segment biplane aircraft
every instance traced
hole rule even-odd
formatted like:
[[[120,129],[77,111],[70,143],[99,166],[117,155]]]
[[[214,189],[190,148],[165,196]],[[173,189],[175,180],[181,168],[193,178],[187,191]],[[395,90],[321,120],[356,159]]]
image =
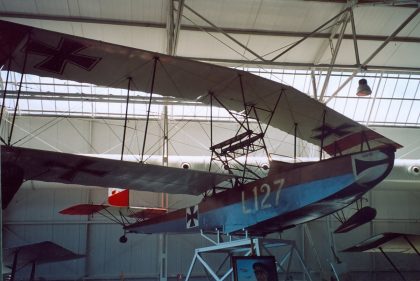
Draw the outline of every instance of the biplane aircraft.
[[[331,109],[294,88],[244,71],[88,39],[4,21],[0,21],[0,60],[3,70],[88,83],[127,90],[127,101],[132,90],[149,93],[151,102],[153,94],[193,101],[226,109],[238,123],[240,128],[235,136],[215,144],[211,135],[210,146],[213,160],[221,162],[226,172],[202,171],[138,163],[11,146],[12,129],[1,151],[2,166],[3,203],[5,207],[23,181],[32,180],[105,187],[120,187],[137,190],[181,194],[205,195],[199,204],[124,226],[125,231],[139,233],[150,233],[219,232],[227,234],[237,234],[246,232],[252,235],[262,235],[282,230],[334,213],[359,199],[388,175],[393,167],[395,150],[402,147],[393,141]],[[272,160],[268,174],[264,177],[254,176],[246,163],[236,170],[231,165],[239,156],[266,149],[264,139],[269,125],[308,143],[320,147],[320,160],[315,162],[287,163]],[[256,120],[250,126],[249,120]]]

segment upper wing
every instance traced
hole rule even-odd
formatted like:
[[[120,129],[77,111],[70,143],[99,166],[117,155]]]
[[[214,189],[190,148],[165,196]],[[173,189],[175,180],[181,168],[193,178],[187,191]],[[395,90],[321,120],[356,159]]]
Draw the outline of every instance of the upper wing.
[[[391,233],[390,232],[377,235],[370,238],[344,250],[341,252],[380,252],[380,249],[385,252],[389,252],[410,253],[410,254],[415,253],[415,251],[412,246],[412,245],[418,249],[420,245],[420,235],[409,234],[399,233]]]
[[[1,155],[2,167],[13,165],[17,169],[21,169],[24,180],[35,180],[49,182],[55,182],[67,184],[74,184],[90,186],[111,187],[122,187],[129,189],[157,192],[188,194],[198,195],[222,182],[233,177],[226,174],[222,174],[145,164],[71,154],[17,147],[1,146]]]
[[[255,109],[249,115],[293,135],[297,124],[298,137],[323,148],[328,154],[358,152],[362,143],[368,140],[370,149],[386,145],[400,146],[396,143],[340,114],[293,88],[243,71],[170,56],[166,55],[58,33],[4,21],[0,21],[0,63],[4,68],[19,72],[89,83],[110,87],[127,89],[130,81],[131,89],[148,92],[152,89],[154,94],[210,103],[210,96],[214,97],[213,104],[218,105],[219,101],[228,109],[239,112],[244,111],[244,104]],[[272,119],[269,113],[273,113]]]

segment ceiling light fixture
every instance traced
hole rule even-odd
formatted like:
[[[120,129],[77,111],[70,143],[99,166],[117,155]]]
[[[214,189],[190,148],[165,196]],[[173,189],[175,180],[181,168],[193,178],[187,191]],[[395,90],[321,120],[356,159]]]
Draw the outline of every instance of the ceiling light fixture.
[[[360,97],[365,96],[369,96],[372,92],[371,88],[368,86],[367,81],[366,79],[360,79],[359,82],[359,86],[358,86],[356,95]]]

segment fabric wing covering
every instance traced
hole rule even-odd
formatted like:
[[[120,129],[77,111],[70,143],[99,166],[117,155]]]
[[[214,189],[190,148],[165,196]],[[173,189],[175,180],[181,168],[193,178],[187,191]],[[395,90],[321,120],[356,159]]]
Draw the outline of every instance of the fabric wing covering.
[[[122,46],[49,31],[4,21],[0,21],[0,63],[7,69],[22,73],[94,84],[109,87],[127,89],[130,80],[131,89],[150,93],[154,77],[153,94],[209,104],[211,99],[214,106],[220,106],[219,101],[228,109],[238,112],[245,110],[243,105],[254,106],[256,110],[251,112],[251,117],[258,115],[259,120],[292,135],[297,123],[297,137],[320,147],[322,141],[324,151],[332,155],[339,153],[345,154],[360,150],[361,143],[368,140],[370,148],[391,145],[398,148],[398,144],[340,114],[292,87],[239,70]],[[268,112],[274,111],[271,121]]]
[[[33,180],[47,182],[56,182],[66,184],[76,184],[88,186],[99,186],[104,187],[123,186],[128,189],[156,192],[163,192],[175,194],[187,194],[198,195],[215,186],[219,183],[233,177],[227,174],[222,174],[145,164],[79,155],[17,147],[10,147],[2,146],[1,149],[2,166],[10,165],[11,163],[18,164],[17,169],[22,169],[25,180]]]

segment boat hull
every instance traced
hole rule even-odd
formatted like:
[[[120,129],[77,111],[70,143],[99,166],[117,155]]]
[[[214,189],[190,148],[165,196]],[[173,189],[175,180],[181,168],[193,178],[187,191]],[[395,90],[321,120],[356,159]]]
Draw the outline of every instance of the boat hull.
[[[261,234],[266,234],[284,229],[328,215],[349,205],[375,186],[387,176],[393,167],[394,159],[394,150],[383,149],[352,154],[299,166],[282,172],[270,172],[268,177],[207,197],[197,205],[175,211],[147,221],[133,224],[125,228],[130,232],[141,233],[187,233],[203,231],[208,232],[222,231],[224,233],[233,234],[247,230],[252,233]]]

